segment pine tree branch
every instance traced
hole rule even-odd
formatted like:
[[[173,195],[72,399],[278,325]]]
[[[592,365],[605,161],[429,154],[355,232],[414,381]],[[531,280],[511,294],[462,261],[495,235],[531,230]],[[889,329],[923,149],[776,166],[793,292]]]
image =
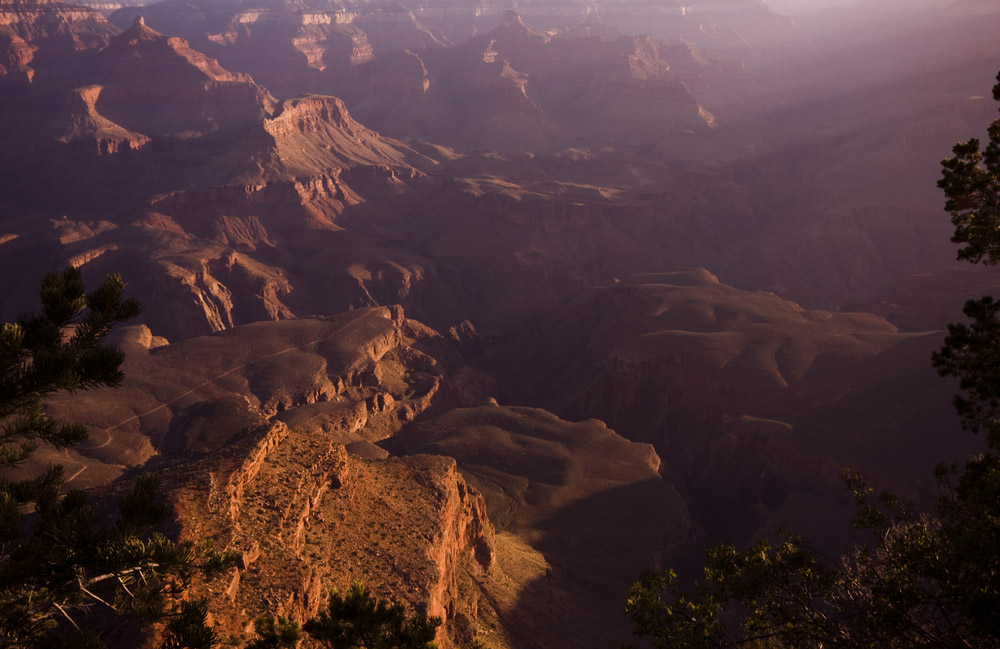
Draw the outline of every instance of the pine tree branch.
[[[62,606],[57,602],[53,602],[53,606],[59,610],[62,614],[71,624],[75,628],[79,631],[81,629],[79,625],[73,620]]]
[[[81,592],[97,601],[106,606],[112,610],[116,612],[120,612],[118,608],[113,605],[109,603],[86,588],[81,580],[78,576],[78,585]]]
[[[129,597],[133,600],[135,600],[135,595],[130,591],[125,583],[120,576],[115,576],[120,586]]]

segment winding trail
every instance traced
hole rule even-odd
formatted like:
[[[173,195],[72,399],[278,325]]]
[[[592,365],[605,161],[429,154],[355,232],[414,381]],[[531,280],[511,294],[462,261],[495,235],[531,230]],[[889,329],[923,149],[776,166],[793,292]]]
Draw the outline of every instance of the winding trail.
[[[230,374],[249,367],[255,364],[293,351],[319,344],[335,337],[367,315],[366,311],[334,331],[321,337],[296,346],[292,346],[254,359],[233,367],[217,375],[202,382],[182,393],[145,412],[135,414],[110,427],[102,429],[107,435],[107,439],[99,445],[79,448],[82,452],[102,448],[110,444],[113,438],[112,431],[124,425],[169,407],[178,401]],[[66,480],[64,484],[72,481],[88,469],[84,464],[79,470]],[[78,462],[68,456],[68,449],[64,452],[68,460]]]

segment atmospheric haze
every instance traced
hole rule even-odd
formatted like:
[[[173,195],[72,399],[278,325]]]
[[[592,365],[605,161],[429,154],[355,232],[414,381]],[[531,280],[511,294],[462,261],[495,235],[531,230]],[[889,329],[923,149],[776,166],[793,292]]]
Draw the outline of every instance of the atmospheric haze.
[[[145,311],[115,336],[126,353],[124,386],[55,396],[51,410],[87,424],[90,440],[67,451],[41,447],[26,470],[62,463],[72,486],[108,494],[139,467],[159,472],[181,537],[210,533],[249,557],[221,586],[197,584],[195,593],[209,598],[217,633],[243,641],[257,615],[275,610],[301,620],[315,614],[324,590],[362,580],[379,593],[442,617],[441,647],[464,646],[474,635],[495,648],[606,647],[630,638],[621,606],[628,586],[649,564],[698,570],[698,550],[716,539],[743,543],[787,525],[835,553],[856,540],[844,525],[853,510],[838,478],[844,465],[866,472],[877,486],[925,500],[932,465],[979,449],[951,412],[952,387],[938,378],[927,360],[965,300],[998,290],[1000,275],[957,263],[937,178],[954,142],[983,136],[997,112],[991,89],[1000,66],[1000,3],[972,0],[417,0],[353,2],[334,0],[170,0],[138,7],[112,0],[0,0],[0,262],[3,322],[36,309],[38,281],[47,272],[73,264],[92,282],[120,272]]]

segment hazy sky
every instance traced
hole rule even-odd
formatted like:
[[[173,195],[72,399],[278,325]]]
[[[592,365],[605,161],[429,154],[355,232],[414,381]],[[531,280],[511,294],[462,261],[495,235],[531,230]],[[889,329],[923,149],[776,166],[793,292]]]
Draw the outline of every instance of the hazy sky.
[[[873,7],[885,8],[892,7],[906,8],[936,6],[945,6],[952,4],[955,0],[765,0],[778,13],[794,14],[833,8],[843,8],[854,7],[860,10]]]

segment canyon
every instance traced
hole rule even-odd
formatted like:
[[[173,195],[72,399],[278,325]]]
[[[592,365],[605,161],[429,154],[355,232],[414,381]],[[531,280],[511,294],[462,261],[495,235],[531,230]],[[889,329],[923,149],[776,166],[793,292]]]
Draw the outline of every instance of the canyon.
[[[478,641],[491,648],[595,647],[630,641],[623,605],[630,584],[650,565],[697,573],[702,549],[717,540],[745,543],[791,527],[831,554],[851,546],[852,500],[839,481],[844,466],[863,471],[875,486],[926,504],[934,465],[981,451],[982,441],[963,432],[950,407],[956,386],[937,377],[928,360],[966,299],[997,291],[996,273],[958,266],[935,180],[953,142],[979,135],[997,113],[991,97],[1000,13],[983,3],[924,3],[905,13],[892,6],[799,8],[762,0],[435,2],[168,0],[149,5],[0,0],[0,268],[5,280],[0,319],[36,310],[39,278],[54,268],[78,266],[90,281],[119,272],[145,310],[113,336],[126,355],[122,387],[55,395],[49,411],[87,425],[89,440],[69,450],[41,446],[24,471],[61,463],[71,487],[111,498],[141,471],[155,472],[172,513],[168,532],[180,539],[212,538],[243,557],[221,580],[194,584],[192,594],[209,598],[214,629],[234,645],[251,639],[255,617],[268,612],[300,620],[316,615],[327,591],[361,580],[375,592],[444,621],[437,638],[443,649]],[[156,626],[119,646],[157,646]]]

